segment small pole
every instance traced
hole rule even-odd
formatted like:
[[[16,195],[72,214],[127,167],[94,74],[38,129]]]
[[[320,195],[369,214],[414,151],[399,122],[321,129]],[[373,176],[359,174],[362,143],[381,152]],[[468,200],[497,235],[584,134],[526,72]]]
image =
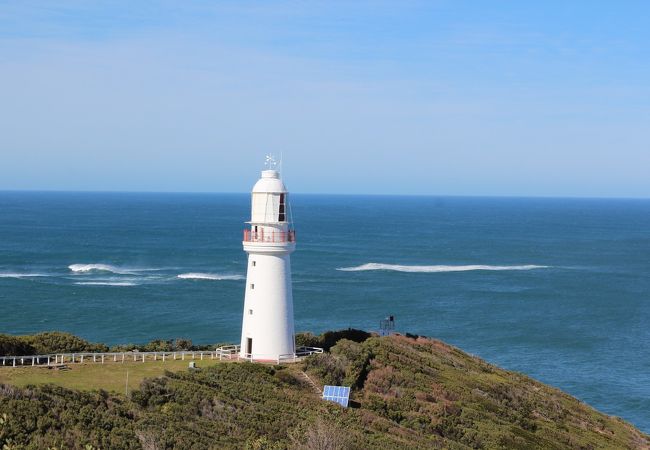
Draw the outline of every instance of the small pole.
[[[125,391],[125,395],[128,399],[128,385],[129,373],[127,368],[126,375],[126,380]]]

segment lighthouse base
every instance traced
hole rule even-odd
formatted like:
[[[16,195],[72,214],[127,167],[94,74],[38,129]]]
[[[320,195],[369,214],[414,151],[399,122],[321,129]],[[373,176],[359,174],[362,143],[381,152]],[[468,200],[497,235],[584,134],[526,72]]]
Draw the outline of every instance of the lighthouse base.
[[[260,358],[249,355],[242,356],[241,348],[240,345],[227,345],[216,348],[216,354],[219,360],[227,360],[246,361],[258,363],[274,364],[278,364],[299,362],[306,357],[315,354],[323,353],[324,352],[323,348],[313,347],[298,347],[295,353],[279,355],[275,358]]]

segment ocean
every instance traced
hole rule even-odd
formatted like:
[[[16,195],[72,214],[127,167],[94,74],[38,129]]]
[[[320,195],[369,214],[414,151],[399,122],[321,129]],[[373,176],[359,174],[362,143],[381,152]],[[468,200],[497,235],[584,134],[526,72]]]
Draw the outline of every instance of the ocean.
[[[292,259],[296,330],[316,332],[352,327],[376,331],[382,318],[394,314],[397,330],[441,339],[507,369],[518,371],[564,390],[604,412],[623,418],[650,433],[650,200],[299,195],[293,194],[291,199],[298,244]],[[90,340],[114,344],[186,337],[197,343],[235,342],[239,340],[247,258],[241,247],[242,231],[250,210],[248,194],[81,193],[0,192],[0,333],[24,334],[50,330],[68,331]]]

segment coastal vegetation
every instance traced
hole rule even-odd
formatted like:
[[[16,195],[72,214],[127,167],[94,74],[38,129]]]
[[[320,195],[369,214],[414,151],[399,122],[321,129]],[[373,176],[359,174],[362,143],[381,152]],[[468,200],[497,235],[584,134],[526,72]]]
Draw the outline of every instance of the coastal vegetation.
[[[650,437],[620,419],[606,416],[567,394],[517,373],[503,370],[439,341],[417,336],[374,336],[355,329],[319,335],[300,334],[296,340],[303,345],[321,345],[329,350],[297,364],[279,366],[244,363],[199,362],[197,371],[160,363],[127,395],[120,389],[101,388],[100,377],[88,377],[84,390],[61,387],[56,377],[45,377],[26,383],[19,377],[45,368],[0,368],[0,446],[9,449],[91,449],[193,449],[216,448],[279,449],[319,449],[540,448],[555,449],[650,448]],[[343,384],[352,387],[351,408],[323,401],[310,380],[319,388],[324,384]],[[84,371],[119,369],[152,366],[154,362],[75,366],[82,381]],[[7,372],[20,370],[24,374],[8,379]]]
[[[55,331],[19,336],[0,334],[0,356],[36,355],[59,353],[98,352],[158,351],[199,350],[215,349],[216,345],[194,345],[190,339],[180,338],[173,340],[165,340],[157,339],[145,344],[124,344],[111,347],[101,343],[92,343],[69,333]]]

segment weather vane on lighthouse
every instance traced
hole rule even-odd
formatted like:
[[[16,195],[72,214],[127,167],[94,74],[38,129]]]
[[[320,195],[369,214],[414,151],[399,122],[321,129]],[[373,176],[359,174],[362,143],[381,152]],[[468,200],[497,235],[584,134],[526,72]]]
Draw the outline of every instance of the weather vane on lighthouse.
[[[275,158],[272,154],[267,154],[266,157],[265,162],[265,166],[272,170],[276,169],[278,163]]]

